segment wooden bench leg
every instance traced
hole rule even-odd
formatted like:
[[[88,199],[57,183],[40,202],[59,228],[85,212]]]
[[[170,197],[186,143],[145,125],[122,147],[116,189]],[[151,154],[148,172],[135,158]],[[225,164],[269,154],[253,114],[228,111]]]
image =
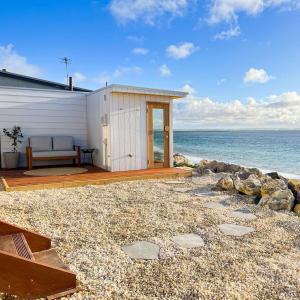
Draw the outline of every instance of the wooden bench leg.
[[[81,150],[79,145],[77,148],[77,165],[80,166],[81,164]]]
[[[32,168],[32,163],[33,159],[32,158],[32,149],[31,147],[27,147],[26,150],[27,166],[30,171]]]

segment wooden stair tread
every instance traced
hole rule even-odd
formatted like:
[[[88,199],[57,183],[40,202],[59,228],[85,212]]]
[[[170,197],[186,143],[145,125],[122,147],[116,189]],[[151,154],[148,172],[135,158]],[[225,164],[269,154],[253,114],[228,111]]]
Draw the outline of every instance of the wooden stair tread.
[[[42,251],[33,253],[34,258],[36,262],[38,262],[52,266],[64,269],[69,270],[69,267],[63,263],[59,256],[55,250],[56,249],[49,249]]]
[[[34,260],[34,259],[33,255],[29,247],[25,237],[22,233],[16,233],[8,235],[0,236],[0,250],[12,254],[17,255],[30,260]]]

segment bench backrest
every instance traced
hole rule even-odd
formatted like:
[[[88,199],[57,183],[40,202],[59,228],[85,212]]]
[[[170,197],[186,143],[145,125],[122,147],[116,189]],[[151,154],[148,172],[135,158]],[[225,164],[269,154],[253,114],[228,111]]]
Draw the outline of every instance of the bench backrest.
[[[74,143],[73,142],[73,137],[69,136],[53,136],[55,137],[47,136],[33,136],[28,138],[29,142],[29,146],[31,147],[33,152],[48,151],[68,151],[73,150]]]

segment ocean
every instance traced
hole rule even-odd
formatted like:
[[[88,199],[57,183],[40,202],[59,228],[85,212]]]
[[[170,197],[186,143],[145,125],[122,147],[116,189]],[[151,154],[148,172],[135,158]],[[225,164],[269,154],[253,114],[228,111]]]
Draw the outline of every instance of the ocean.
[[[291,177],[300,178],[300,130],[288,131],[279,130],[265,131],[258,130],[254,131],[242,130],[244,131],[174,131],[174,153],[178,152],[189,157],[194,162],[198,162],[202,159],[216,160],[233,163],[245,166],[258,168],[265,172],[272,171],[276,171],[287,177]]]

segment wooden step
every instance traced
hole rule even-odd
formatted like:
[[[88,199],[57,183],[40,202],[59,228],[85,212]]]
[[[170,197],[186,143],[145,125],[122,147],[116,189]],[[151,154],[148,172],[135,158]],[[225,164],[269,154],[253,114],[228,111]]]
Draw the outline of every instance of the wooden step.
[[[34,259],[33,255],[29,247],[25,237],[22,233],[15,233],[8,235],[0,236],[0,250],[6,252],[31,260],[35,260]]]
[[[38,252],[33,253],[34,258],[36,262],[38,262],[49,265],[53,267],[61,268],[64,269],[69,270],[68,266],[65,265],[60,258],[57,253],[54,249],[48,249],[50,250],[46,250]]]

